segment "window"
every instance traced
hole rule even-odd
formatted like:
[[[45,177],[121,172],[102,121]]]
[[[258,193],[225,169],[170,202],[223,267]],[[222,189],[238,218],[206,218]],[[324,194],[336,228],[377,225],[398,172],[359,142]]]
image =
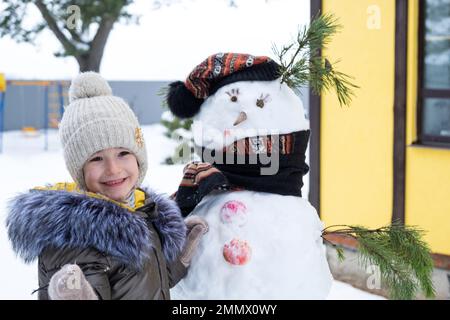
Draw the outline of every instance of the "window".
[[[420,65],[419,74],[418,128],[418,133],[419,143],[426,144],[437,144],[450,147],[450,0],[421,0],[420,17],[419,48],[419,61]]]

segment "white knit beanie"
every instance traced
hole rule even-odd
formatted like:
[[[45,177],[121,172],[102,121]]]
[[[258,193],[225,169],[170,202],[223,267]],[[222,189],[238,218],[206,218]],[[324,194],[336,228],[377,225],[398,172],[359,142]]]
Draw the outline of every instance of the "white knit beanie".
[[[87,190],[83,173],[83,166],[90,156],[99,151],[110,148],[126,148],[136,156],[139,166],[139,175],[137,186],[141,185],[147,170],[147,152],[140,126],[134,113],[123,99],[112,95],[112,91],[108,83],[98,73],[92,72],[80,73],[72,82],[69,91],[69,104],[65,109],[59,128],[60,137],[64,151],[64,157],[67,168],[77,185],[83,190]]]

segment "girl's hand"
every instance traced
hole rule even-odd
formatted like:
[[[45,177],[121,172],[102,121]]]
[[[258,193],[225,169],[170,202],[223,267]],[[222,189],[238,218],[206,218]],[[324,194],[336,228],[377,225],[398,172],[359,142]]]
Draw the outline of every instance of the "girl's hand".
[[[185,245],[180,256],[180,261],[185,267],[189,267],[191,261],[194,254],[203,235],[208,232],[208,225],[206,221],[202,218],[198,216],[190,216],[185,219],[187,230],[187,236]]]
[[[48,293],[51,300],[99,300],[94,290],[85,277],[79,266],[75,264],[66,264],[57,272],[51,277],[48,289]]]

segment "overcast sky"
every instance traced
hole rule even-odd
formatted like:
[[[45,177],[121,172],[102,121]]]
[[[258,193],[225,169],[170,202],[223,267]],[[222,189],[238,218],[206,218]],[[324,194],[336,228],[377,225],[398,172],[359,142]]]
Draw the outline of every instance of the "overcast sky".
[[[116,24],[107,42],[100,72],[109,80],[165,80],[184,79],[191,69],[211,54],[218,52],[239,52],[272,56],[272,42],[280,45],[288,43],[295,35],[298,27],[309,22],[309,0],[235,0],[237,8],[228,6],[228,0],[183,0],[168,7],[154,8],[153,1],[137,0],[130,8],[132,12],[140,13],[141,17],[139,25],[128,25]],[[10,79],[71,79],[78,71],[78,66],[74,58],[57,58],[52,54],[60,49],[59,44],[51,32],[47,31],[38,38],[37,45],[19,44],[7,37],[0,39],[0,71]],[[30,22],[34,19],[40,19],[40,13],[32,7]]]

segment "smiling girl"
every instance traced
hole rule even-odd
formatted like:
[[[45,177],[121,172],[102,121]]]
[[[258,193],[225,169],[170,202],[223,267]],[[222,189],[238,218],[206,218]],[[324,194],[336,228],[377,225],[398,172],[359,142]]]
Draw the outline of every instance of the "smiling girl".
[[[66,108],[59,129],[66,166],[74,181],[31,190],[14,198],[10,203],[7,221],[8,235],[15,251],[28,263],[38,258],[39,299],[75,300],[80,299],[170,299],[169,289],[185,275],[193,253],[202,235],[206,230],[206,224],[197,218],[184,221],[175,202],[153,192],[141,188],[147,169],[147,153],[145,143],[137,118],[123,99],[114,96],[107,82],[95,72],[86,72],[73,79],[69,92],[70,103]]]
[[[111,148],[102,150],[93,154],[83,167],[84,179],[88,190],[104,195],[116,201],[132,204],[133,199],[132,195],[139,177],[139,165],[135,155],[126,149],[122,148]]]

